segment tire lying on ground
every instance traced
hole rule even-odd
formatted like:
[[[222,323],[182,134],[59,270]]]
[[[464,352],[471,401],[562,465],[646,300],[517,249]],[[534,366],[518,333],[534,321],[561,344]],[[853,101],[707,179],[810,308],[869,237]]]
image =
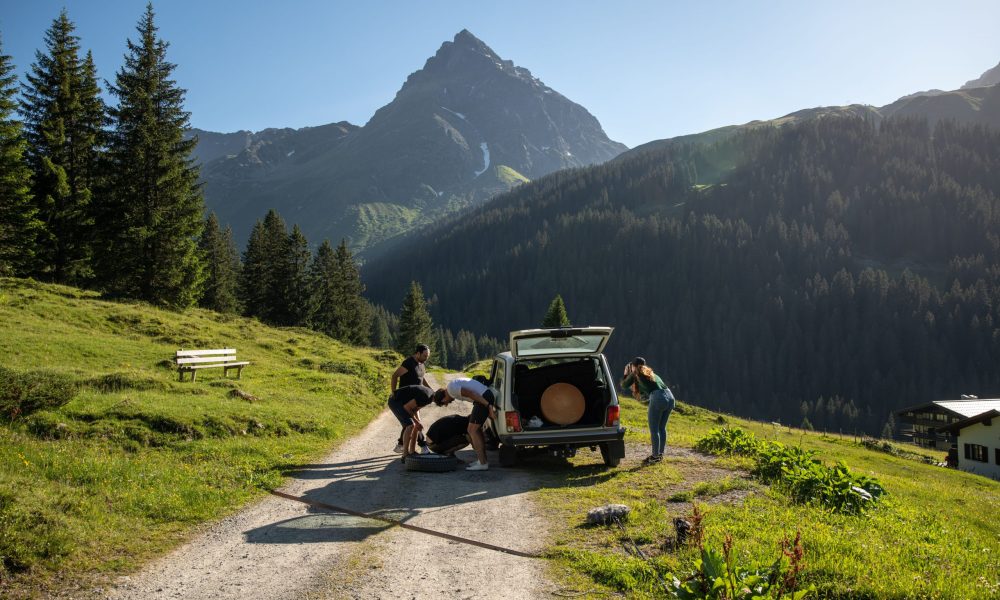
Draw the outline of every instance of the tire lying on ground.
[[[433,454],[415,454],[406,457],[405,464],[406,470],[411,471],[434,472],[446,472],[455,470],[459,464],[459,460],[453,456]]]

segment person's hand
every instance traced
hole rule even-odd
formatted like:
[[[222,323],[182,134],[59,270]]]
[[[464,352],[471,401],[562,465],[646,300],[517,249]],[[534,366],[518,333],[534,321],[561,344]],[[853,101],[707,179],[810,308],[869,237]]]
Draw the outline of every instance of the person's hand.
[[[627,375],[631,373],[633,369],[633,365],[631,363],[627,363],[624,370],[624,375]]]
[[[496,410],[494,406],[493,405],[489,405],[488,409],[490,418],[495,420],[496,418]]]

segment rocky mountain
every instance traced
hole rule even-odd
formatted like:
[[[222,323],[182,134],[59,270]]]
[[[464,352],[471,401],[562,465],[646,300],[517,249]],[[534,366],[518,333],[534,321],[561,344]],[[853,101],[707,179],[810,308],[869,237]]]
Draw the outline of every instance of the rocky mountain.
[[[533,76],[528,70],[503,59],[466,29],[440,47],[421,69],[409,76],[391,103],[379,109],[363,128],[345,122],[304,129],[220,134],[198,131],[207,206],[233,227],[237,239],[244,239],[253,223],[273,207],[290,223],[298,223],[310,241],[348,237],[356,247],[368,246],[463,207],[482,202],[521,183],[561,169],[602,163],[628,148],[609,139],[595,117]]]
[[[984,72],[979,78],[969,81],[961,87],[963,89],[968,89],[972,88],[993,86],[1000,83],[1000,62],[996,66]]]

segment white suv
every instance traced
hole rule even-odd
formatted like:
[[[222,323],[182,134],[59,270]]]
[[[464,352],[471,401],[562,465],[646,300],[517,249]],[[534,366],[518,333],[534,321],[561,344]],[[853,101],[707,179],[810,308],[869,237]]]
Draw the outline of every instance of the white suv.
[[[625,430],[619,423],[619,405],[614,383],[602,352],[613,330],[609,327],[569,327],[554,329],[538,329],[515,331],[510,334],[510,351],[499,354],[495,357],[488,383],[496,398],[496,421],[490,424],[500,446],[500,461],[502,466],[513,466],[519,457],[531,450],[547,450],[562,456],[573,456],[579,447],[599,448],[605,465],[617,466],[625,454],[624,439]],[[571,421],[582,408],[582,415],[573,422],[562,424],[548,420],[543,412],[542,396],[550,386],[561,383],[573,385],[580,393],[573,392]]]

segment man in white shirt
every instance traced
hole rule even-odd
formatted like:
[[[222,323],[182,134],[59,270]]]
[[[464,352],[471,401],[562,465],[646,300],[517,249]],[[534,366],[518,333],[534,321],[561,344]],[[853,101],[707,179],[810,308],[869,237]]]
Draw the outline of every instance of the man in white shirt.
[[[495,419],[496,413],[493,404],[495,400],[493,393],[486,385],[471,379],[455,379],[448,383],[446,390],[446,403],[452,399],[464,400],[473,404],[473,409],[469,418],[468,433],[474,449],[477,455],[478,462],[468,465],[465,470],[473,471],[488,470],[488,465],[485,444],[485,440],[482,427],[488,417]]]

